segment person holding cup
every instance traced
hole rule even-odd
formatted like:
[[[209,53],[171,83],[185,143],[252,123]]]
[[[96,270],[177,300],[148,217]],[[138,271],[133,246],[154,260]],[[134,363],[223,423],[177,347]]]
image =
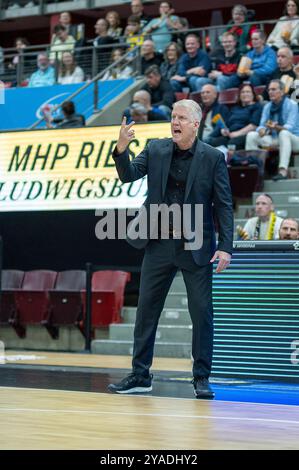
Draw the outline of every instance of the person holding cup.
[[[298,46],[299,30],[299,4],[297,0],[288,0],[286,3],[283,16],[279,20],[275,25],[274,29],[268,37],[267,44],[275,49],[278,49],[285,46]]]

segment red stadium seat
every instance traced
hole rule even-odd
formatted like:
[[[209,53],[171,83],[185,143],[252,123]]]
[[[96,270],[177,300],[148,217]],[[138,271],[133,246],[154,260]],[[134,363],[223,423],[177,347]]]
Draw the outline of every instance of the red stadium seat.
[[[231,186],[233,197],[238,198],[250,198],[253,192],[260,191],[263,189],[263,185],[264,181],[263,172],[259,169],[258,165],[250,165],[246,166],[242,165],[238,166],[230,166],[228,161],[228,168]],[[253,155],[259,159],[263,163],[263,167],[265,167],[265,163],[268,156],[268,152],[264,150],[253,151],[239,150],[236,153],[240,156],[248,157]]]
[[[200,104],[201,104],[201,93],[199,92],[192,92],[191,94],[190,92],[189,99],[190,99],[195,101]]]
[[[228,167],[228,169],[233,197],[238,198],[251,198],[253,193],[261,190],[262,188],[259,171],[258,165],[251,165],[247,167],[239,166],[241,167]]]
[[[17,317],[16,321],[18,325],[40,324],[48,318],[48,290],[54,287],[57,275],[57,272],[44,270],[36,270],[32,271],[26,272],[21,289],[15,291],[15,297],[17,309]]]
[[[124,301],[124,293],[126,284],[131,278],[130,273],[121,271],[98,271],[93,274],[92,281],[92,327],[105,327],[112,323],[119,323],[122,321],[120,316]],[[84,305],[84,315],[85,313],[85,292],[82,292],[82,298]]]
[[[82,318],[83,313],[81,297],[81,291],[85,288],[86,282],[86,272],[81,270],[71,270],[58,273],[55,289],[48,292],[49,298],[49,316],[47,323],[53,327],[56,327],[64,325],[74,325],[78,326],[79,322]]]
[[[295,55],[294,57],[293,55],[293,64],[296,65],[299,63],[299,55]]]
[[[224,104],[229,105],[236,104],[238,98],[239,90],[238,88],[232,88],[224,90],[223,90],[219,92],[219,96],[218,101],[220,104]]]
[[[189,93],[181,92],[175,92],[175,96],[176,100],[177,101],[185,99],[188,99]]]
[[[24,272],[17,270],[3,270],[1,277],[1,285],[2,291],[1,295],[0,312],[0,324],[8,324],[12,322],[16,315],[16,307],[14,294],[14,290],[21,288],[24,276]]]
[[[254,87],[255,93],[258,95],[262,95],[266,88],[266,85],[262,85]]]

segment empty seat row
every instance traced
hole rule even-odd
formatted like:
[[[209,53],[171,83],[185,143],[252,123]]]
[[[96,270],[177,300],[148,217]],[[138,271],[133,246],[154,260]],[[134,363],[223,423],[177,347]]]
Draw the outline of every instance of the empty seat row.
[[[44,270],[37,270],[25,272],[16,270],[2,270],[1,280],[2,292],[0,307],[0,324],[11,325],[22,338],[26,333],[25,325],[44,325],[54,339],[58,334],[58,327],[65,325],[77,325],[83,333],[83,325],[85,317],[86,283],[86,272],[81,270],[72,270],[59,272]],[[92,277],[92,327],[100,327],[121,321],[121,311],[124,300],[124,292],[126,284],[130,279],[130,273],[119,271],[95,271]]]

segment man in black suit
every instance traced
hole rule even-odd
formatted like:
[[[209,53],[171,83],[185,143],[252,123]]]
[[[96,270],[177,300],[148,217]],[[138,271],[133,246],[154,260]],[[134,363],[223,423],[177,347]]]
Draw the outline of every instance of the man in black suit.
[[[201,110],[198,104],[191,100],[182,100],[175,103],[173,107],[171,123],[172,138],[152,140],[131,163],[129,158],[128,143],[136,137],[133,128],[134,122],[127,125],[125,117],[122,123],[118,140],[113,156],[118,174],[122,182],[131,182],[148,175],[148,196],[143,207],[151,224],[144,237],[134,239],[132,226],[128,233],[130,243],[137,248],[146,248],[141,273],[140,290],[134,334],[133,367],[132,373],[118,384],[110,384],[108,388],[111,392],[120,393],[147,392],[152,390],[152,377],[150,369],[152,363],[155,337],[159,319],[169,289],[177,270],[181,268],[188,295],[188,306],[193,326],[192,352],[193,358],[193,382],[195,397],[200,398],[214,398],[208,379],[211,371],[213,342],[212,269],[212,263],[218,259],[217,274],[229,265],[232,251],[233,229],[233,211],[230,185],[224,157],[222,153],[197,139],[197,134],[201,118]],[[185,211],[190,210],[191,231],[186,230],[185,213],[183,211],[183,222],[179,231],[175,222],[170,216],[167,235],[161,219],[148,216],[153,205],[164,205],[168,207],[175,204]],[[202,245],[194,246],[191,242],[190,233],[202,232]],[[218,246],[216,250],[215,232],[212,207],[213,205],[219,228]],[[202,207],[202,219],[200,225],[196,221],[196,212],[198,207]]]

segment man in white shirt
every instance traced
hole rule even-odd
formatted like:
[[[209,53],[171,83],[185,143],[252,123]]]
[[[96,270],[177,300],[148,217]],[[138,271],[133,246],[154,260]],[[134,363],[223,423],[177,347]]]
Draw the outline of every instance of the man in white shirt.
[[[247,239],[256,240],[268,240],[279,239],[279,231],[281,223],[283,219],[279,217],[275,214],[274,209],[273,201],[270,195],[266,194],[262,194],[256,198],[255,209],[256,216],[249,219],[246,223],[243,230],[248,235]]]

